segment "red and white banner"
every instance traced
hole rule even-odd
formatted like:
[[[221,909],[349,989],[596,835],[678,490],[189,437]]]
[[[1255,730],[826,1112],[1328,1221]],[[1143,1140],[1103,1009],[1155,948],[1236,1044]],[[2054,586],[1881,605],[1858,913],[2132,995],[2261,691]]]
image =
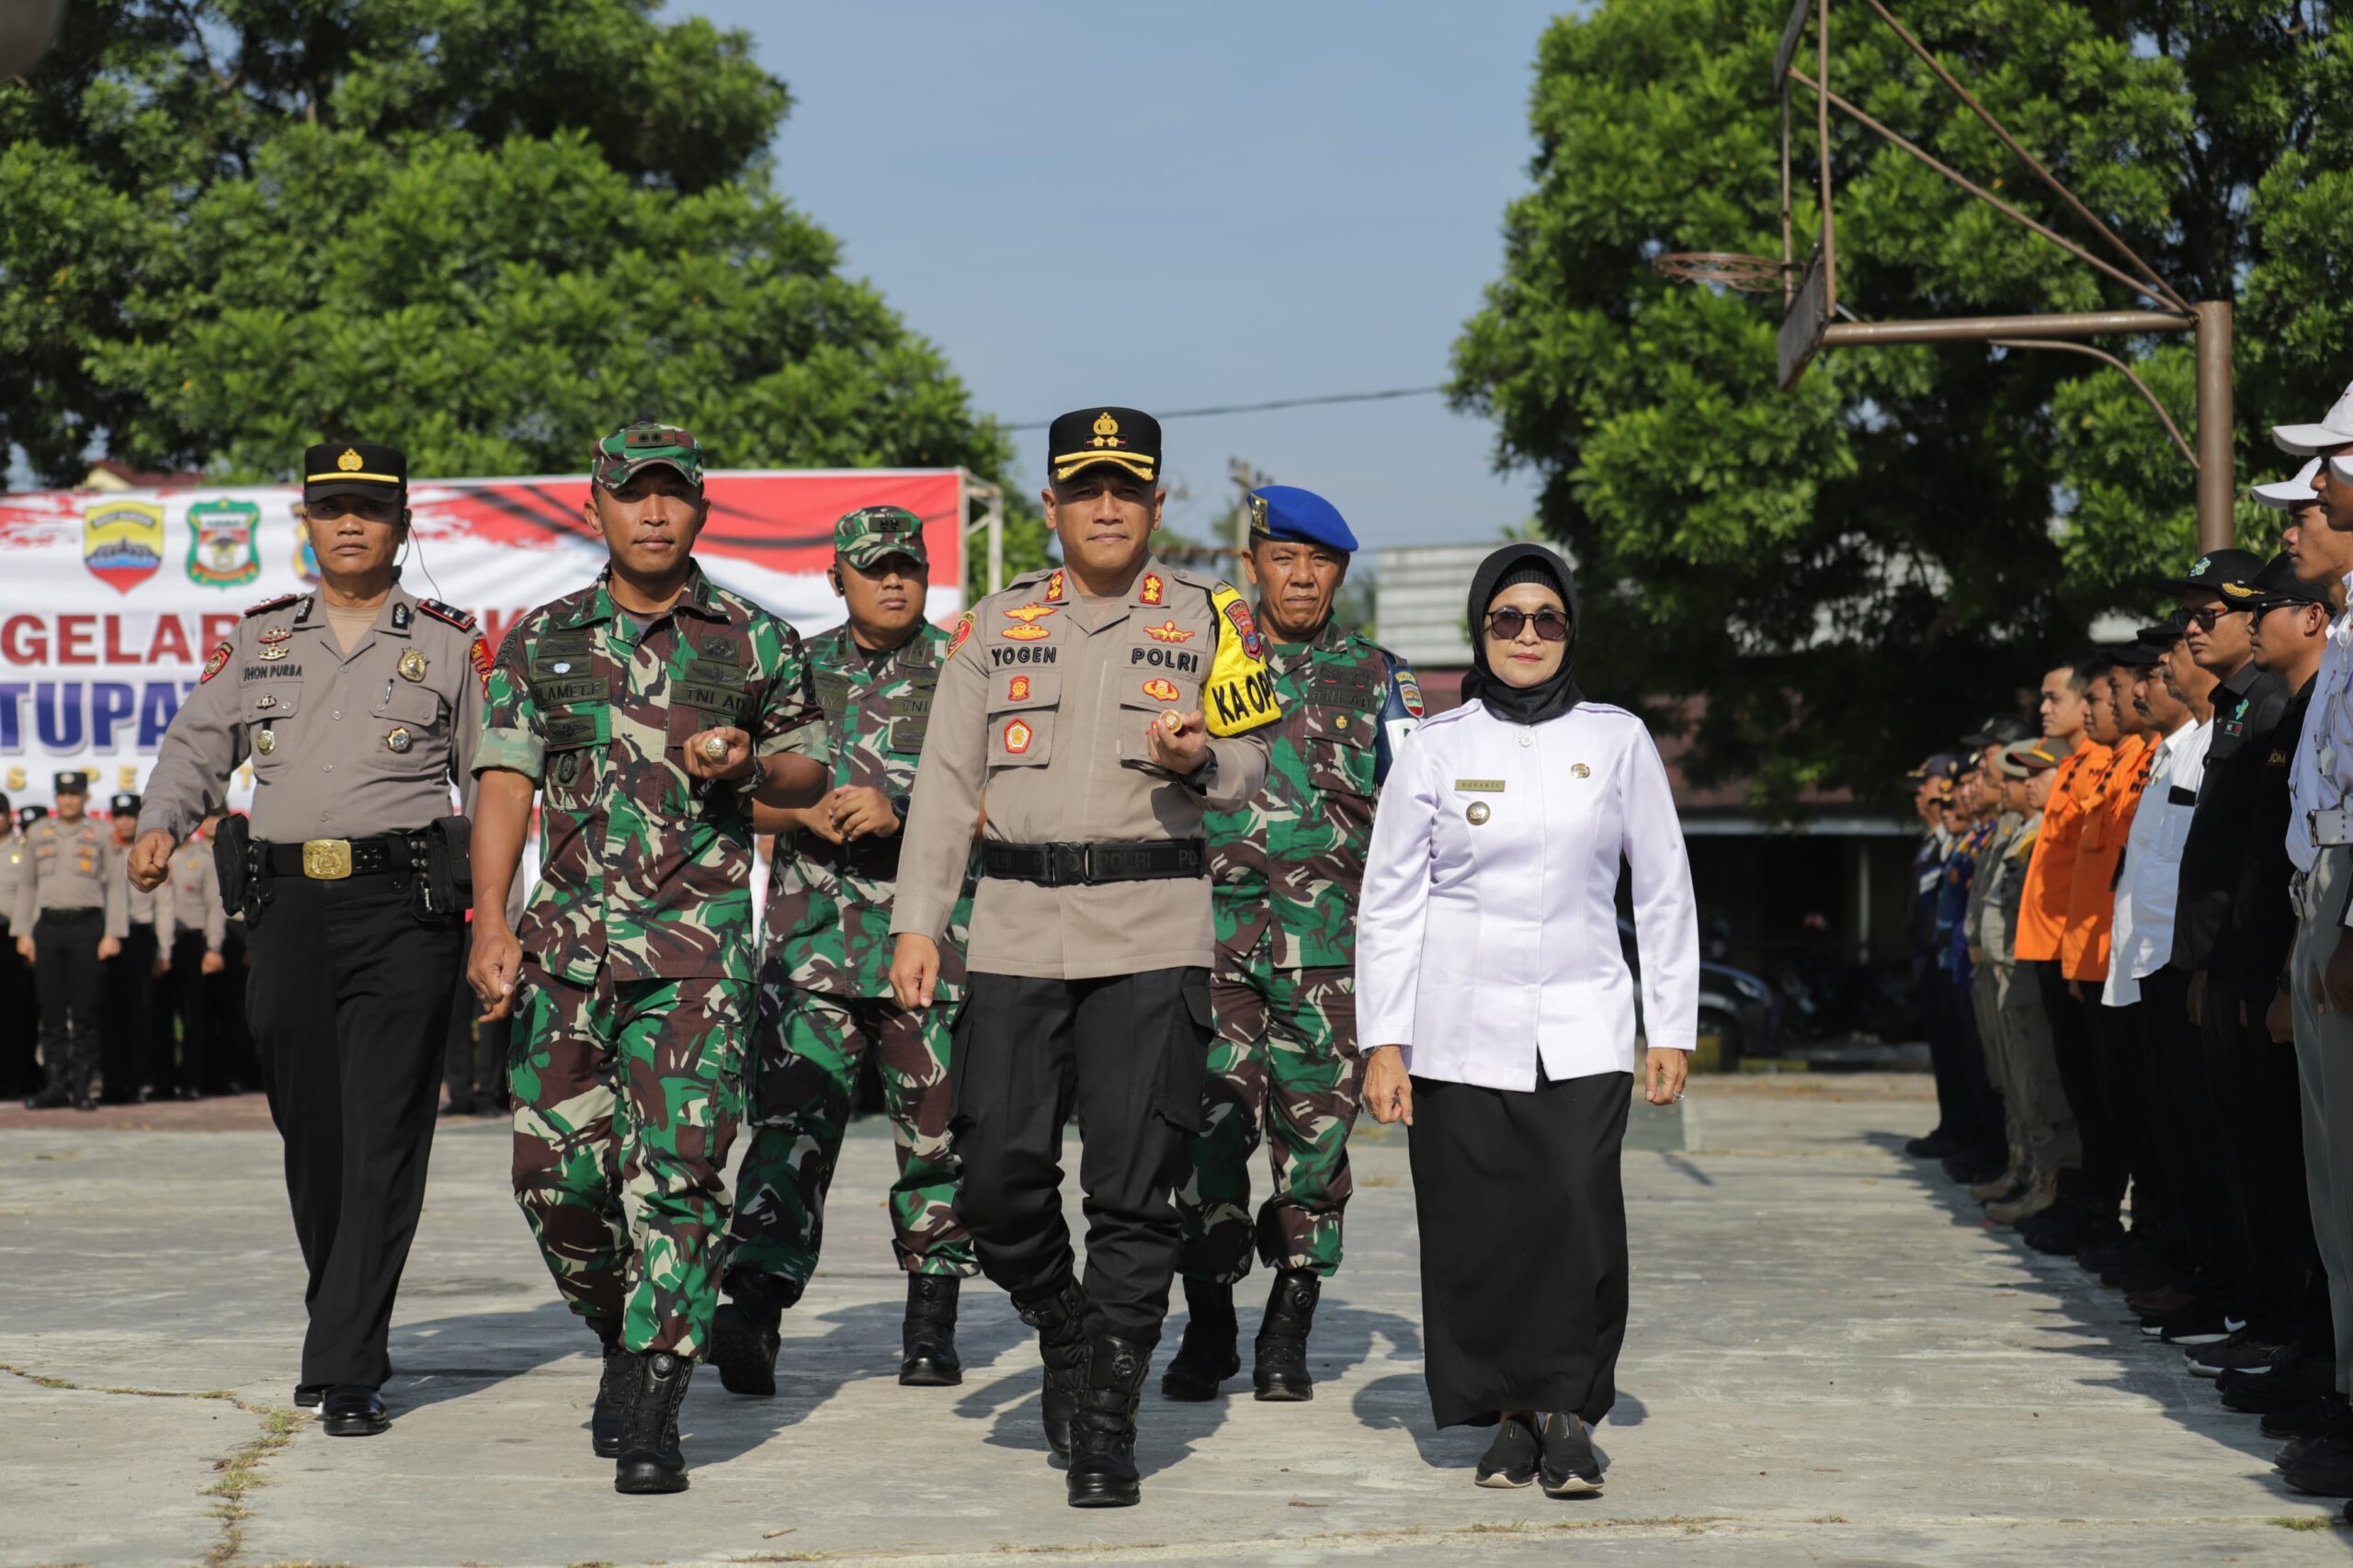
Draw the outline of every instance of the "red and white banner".
[[[92,769],[97,807],[114,790],[141,789],[165,731],[207,654],[251,604],[315,585],[316,569],[292,510],[298,486],[0,494],[0,787],[16,804],[50,801],[55,770]],[[922,518],[931,567],[927,614],[949,623],[963,608],[963,477],[959,471],[714,471],[706,477],[711,510],[695,554],[711,578],[779,613],[806,635],[838,624],[842,611],[824,575],[833,558],[832,528],[842,513],[870,505],[902,506]],[[401,581],[411,591],[476,613],[494,645],[526,610],[585,585],[604,564],[605,548],[583,520],[586,479],[576,477],[415,482],[409,492],[414,525]],[[232,801],[243,805],[250,781],[240,778]]]

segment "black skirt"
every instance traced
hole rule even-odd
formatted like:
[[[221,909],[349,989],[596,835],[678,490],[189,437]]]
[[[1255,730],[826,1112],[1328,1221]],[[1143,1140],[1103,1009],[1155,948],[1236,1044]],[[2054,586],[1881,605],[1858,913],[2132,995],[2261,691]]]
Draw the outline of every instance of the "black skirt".
[[[1561,1411],[1597,1422],[1611,1409],[1628,1310],[1628,1241],[1620,1164],[1633,1078],[1622,1071],[1540,1083],[1533,1091],[1513,1091],[1415,1077],[1409,1148],[1420,1241],[1427,1385],[1438,1426],[1493,1425],[1500,1410]]]

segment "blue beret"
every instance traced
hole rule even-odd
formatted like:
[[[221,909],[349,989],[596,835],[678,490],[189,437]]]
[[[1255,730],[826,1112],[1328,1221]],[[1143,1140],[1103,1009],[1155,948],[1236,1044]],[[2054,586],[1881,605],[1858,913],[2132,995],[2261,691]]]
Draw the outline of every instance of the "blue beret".
[[[1252,538],[1278,541],[1299,541],[1352,553],[1358,548],[1358,541],[1338,510],[1329,501],[1309,491],[1292,486],[1268,485],[1249,493]]]

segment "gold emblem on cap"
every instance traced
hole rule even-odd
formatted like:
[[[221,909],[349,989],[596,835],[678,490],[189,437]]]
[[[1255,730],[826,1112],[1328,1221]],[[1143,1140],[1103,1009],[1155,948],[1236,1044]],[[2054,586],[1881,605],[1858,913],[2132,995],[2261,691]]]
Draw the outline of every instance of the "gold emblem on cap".
[[[1473,826],[1484,824],[1491,817],[1491,810],[1486,801],[1473,801],[1466,811],[1466,820]]]
[[[1124,444],[1119,436],[1120,426],[1117,421],[1108,412],[1101,412],[1092,426],[1095,437],[1090,444],[1097,448],[1116,448]]]
[[[427,670],[427,661],[419,650],[412,648],[402,653],[397,664],[398,673],[403,678],[412,682],[420,682],[425,679]]]
[[[414,742],[411,733],[405,727],[396,727],[388,733],[385,743],[388,748],[395,754],[405,754],[411,747]]]
[[[356,449],[347,448],[337,460],[337,468],[344,472],[353,472],[361,469],[364,465],[362,458],[357,453]]]

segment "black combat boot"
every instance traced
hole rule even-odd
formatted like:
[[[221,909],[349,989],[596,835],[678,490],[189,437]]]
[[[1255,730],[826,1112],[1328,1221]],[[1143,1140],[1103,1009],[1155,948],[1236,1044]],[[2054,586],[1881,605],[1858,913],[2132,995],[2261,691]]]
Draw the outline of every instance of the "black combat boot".
[[[1254,1381],[1256,1400],[1267,1402],[1302,1402],[1312,1399],[1313,1382],[1306,1363],[1307,1342],[1320,1294],[1320,1277],[1308,1270],[1284,1270],[1278,1274],[1255,1346]]]
[[[619,1375],[624,1395],[620,1412],[620,1440],[614,1483],[617,1493],[634,1494],[666,1494],[685,1491],[689,1484],[677,1429],[678,1415],[691,1376],[693,1362],[667,1351],[637,1354],[623,1351],[620,1358],[627,1364]]]
[[[1222,1381],[1239,1372],[1238,1331],[1232,1285],[1186,1278],[1183,1285],[1189,1315],[1178,1350],[1164,1374],[1160,1389],[1165,1398],[1187,1402],[1205,1402],[1217,1397]]]
[[[720,1304],[715,1311],[708,1358],[718,1369],[723,1388],[741,1396],[769,1397],[776,1392],[774,1370],[779,1348],[781,1312],[796,1302],[801,1290],[795,1281],[746,1269],[729,1271],[722,1282],[730,1300]]]
[[[626,1402],[629,1373],[633,1362],[620,1343],[620,1321],[613,1318],[592,1318],[587,1321],[601,1344],[602,1366],[591,1421],[593,1452],[602,1458],[617,1458],[621,1450],[621,1411]]]
[[[903,1334],[903,1359],[898,1380],[902,1386],[944,1387],[960,1385],[963,1378],[954,1338],[961,1278],[955,1275],[909,1275]]]
[[[1071,1451],[1072,1424],[1086,1384],[1090,1305],[1076,1278],[1067,1278],[1049,1294],[1025,1304],[1017,1298],[1016,1308],[1023,1322],[1037,1330],[1044,1373],[1041,1390],[1042,1425],[1053,1453],[1067,1458]]]
[[[1103,1335],[1092,1342],[1084,1397],[1071,1433],[1070,1462],[1066,1479],[1067,1502],[1074,1507],[1116,1507],[1135,1506],[1140,1500],[1140,1478],[1135,1460],[1136,1419],[1140,1392],[1151,1361],[1151,1346]]]

